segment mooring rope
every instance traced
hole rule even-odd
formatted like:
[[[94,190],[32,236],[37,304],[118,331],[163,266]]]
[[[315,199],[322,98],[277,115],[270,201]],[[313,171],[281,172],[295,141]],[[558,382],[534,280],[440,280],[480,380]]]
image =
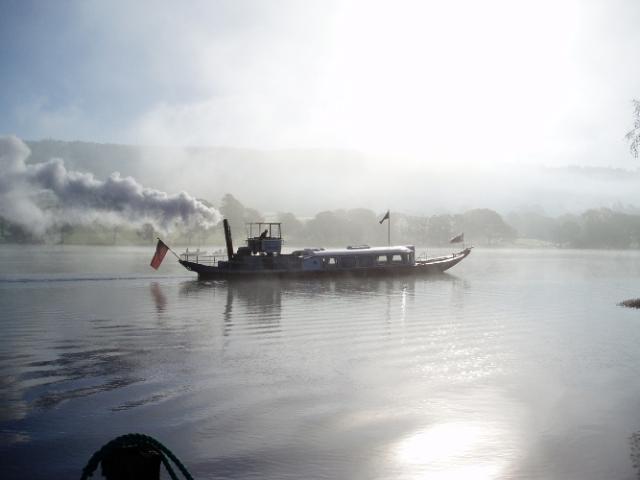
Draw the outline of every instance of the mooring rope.
[[[110,441],[93,454],[87,464],[83,469],[81,480],[85,480],[91,477],[104,457],[111,451],[117,448],[134,446],[138,447],[145,446],[160,454],[160,458],[172,480],[179,480],[166,457],[176,465],[186,480],[194,480],[190,473],[173,452],[161,443],[148,435],[133,433],[120,436]]]

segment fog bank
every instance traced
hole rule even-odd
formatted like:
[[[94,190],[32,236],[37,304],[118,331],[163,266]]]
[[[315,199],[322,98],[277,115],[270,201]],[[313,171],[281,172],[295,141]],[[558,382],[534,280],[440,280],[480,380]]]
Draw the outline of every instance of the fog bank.
[[[93,173],[67,169],[63,160],[59,158],[52,158],[44,162],[26,164],[31,151],[27,145],[15,136],[1,136],[0,144],[0,215],[34,233],[41,234],[53,225],[68,224],[85,224],[99,219],[102,224],[135,224],[150,223],[158,229],[167,230],[178,224],[209,226],[215,225],[221,219],[217,210],[184,192],[173,194],[143,186],[133,177],[114,172],[105,180],[98,180]]]
[[[567,213],[579,214],[590,208],[606,207],[624,209],[631,205],[640,206],[640,175],[639,171],[598,167],[576,167],[496,166],[470,161],[471,166],[441,165],[433,158],[424,157],[417,161],[411,161],[399,156],[373,156],[355,151],[329,149],[291,150],[257,150],[217,147],[187,148],[114,145],[78,142],[39,141],[28,143],[33,153],[29,162],[39,163],[60,156],[74,169],[93,172],[98,176],[107,177],[114,169],[166,191],[185,191],[216,204],[227,193],[231,193],[245,203],[265,212],[292,212],[302,217],[311,216],[319,211],[343,208],[369,208],[378,212],[390,209],[418,215],[461,212],[474,208],[490,208],[504,214],[517,210],[540,210],[553,217]]]

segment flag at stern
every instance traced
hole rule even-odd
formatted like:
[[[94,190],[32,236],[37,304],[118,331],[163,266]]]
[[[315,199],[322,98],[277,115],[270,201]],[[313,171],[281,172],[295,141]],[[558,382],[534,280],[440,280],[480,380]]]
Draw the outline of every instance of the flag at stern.
[[[450,239],[450,243],[460,243],[464,242],[464,233],[460,233],[460,234]]]
[[[162,262],[169,248],[163,241],[159,239],[157,244],[155,253],[151,261],[150,266],[157,270]]]

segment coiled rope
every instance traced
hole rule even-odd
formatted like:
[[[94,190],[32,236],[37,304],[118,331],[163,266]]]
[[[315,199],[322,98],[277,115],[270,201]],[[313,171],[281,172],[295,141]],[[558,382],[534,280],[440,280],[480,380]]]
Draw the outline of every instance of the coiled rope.
[[[120,436],[110,441],[93,454],[87,464],[83,469],[81,480],[85,480],[92,476],[101,461],[113,450],[125,447],[146,447],[159,454],[161,460],[172,480],[180,480],[169,463],[169,459],[180,471],[186,480],[194,480],[190,473],[175,455],[164,445],[150,436],[142,434],[133,433]]]

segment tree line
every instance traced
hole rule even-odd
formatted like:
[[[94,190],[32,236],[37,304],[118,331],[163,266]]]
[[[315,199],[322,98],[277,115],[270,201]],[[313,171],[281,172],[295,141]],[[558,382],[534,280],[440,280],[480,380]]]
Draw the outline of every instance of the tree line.
[[[478,246],[502,246],[531,245],[524,240],[535,240],[540,245],[562,248],[640,248],[640,214],[620,212],[609,208],[590,209],[578,215],[574,214],[551,217],[536,211],[511,213],[503,217],[496,211],[480,208],[457,214],[442,214],[426,216],[412,215],[391,211],[391,243],[412,244],[420,246],[447,246],[451,238],[464,232],[466,243]],[[363,208],[322,211],[309,218],[300,218],[291,212],[281,212],[267,217],[257,209],[246,206],[231,194],[226,194],[217,206],[223,217],[228,219],[231,225],[235,246],[241,245],[246,237],[245,226],[246,222],[276,221],[282,224],[283,235],[288,246],[309,246],[386,245],[389,225],[379,222],[385,213]],[[158,235],[175,244],[198,246],[224,244],[222,224],[208,228],[196,227],[178,229],[169,233],[158,232],[148,223],[138,226],[107,226],[96,223],[85,225],[62,224],[52,227],[43,235],[34,235],[27,229],[0,217],[0,243],[114,244],[152,244]]]
[[[556,217],[551,217],[535,210],[511,213],[503,217],[493,209],[472,209],[460,214],[445,214],[422,216],[391,212],[391,231],[392,243],[438,246],[448,245],[452,237],[464,232],[466,243],[481,246],[500,246],[529,245],[522,240],[534,240],[540,245],[562,248],[612,248],[617,249],[640,248],[640,213],[626,213],[608,208],[589,209],[581,214],[567,214]],[[313,218],[302,220],[290,212],[281,212],[269,220],[281,222],[284,234],[289,244],[314,246],[353,245],[364,244],[379,245],[387,243],[387,225],[378,223],[384,213],[362,208],[318,212]],[[229,193],[223,199],[220,210],[223,215],[230,220],[235,238],[244,239],[243,226],[245,222],[264,221],[265,217],[255,209],[245,207]]]

